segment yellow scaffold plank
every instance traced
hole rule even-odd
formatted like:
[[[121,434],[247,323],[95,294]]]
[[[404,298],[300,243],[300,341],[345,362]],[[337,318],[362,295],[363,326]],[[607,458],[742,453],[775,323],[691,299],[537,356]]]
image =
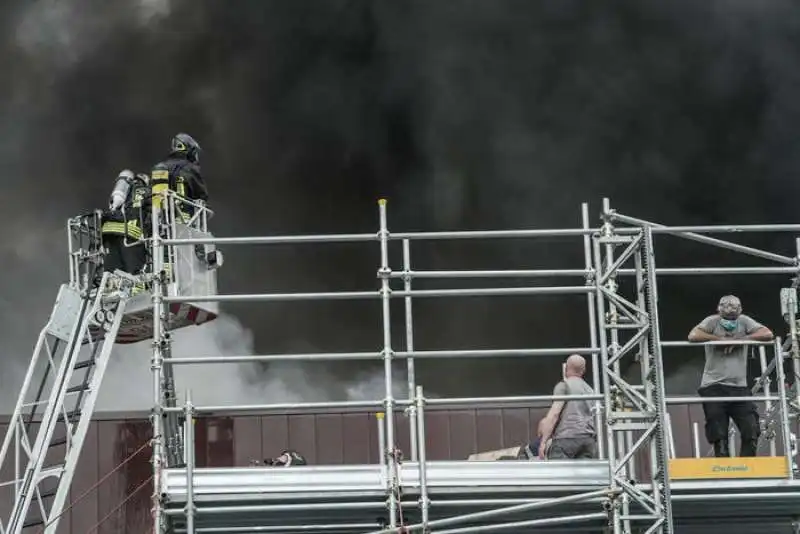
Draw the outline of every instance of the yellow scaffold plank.
[[[732,458],[680,458],[670,460],[670,478],[676,480],[705,479],[761,479],[788,478],[788,468],[786,458],[782,457],[734,457]]]

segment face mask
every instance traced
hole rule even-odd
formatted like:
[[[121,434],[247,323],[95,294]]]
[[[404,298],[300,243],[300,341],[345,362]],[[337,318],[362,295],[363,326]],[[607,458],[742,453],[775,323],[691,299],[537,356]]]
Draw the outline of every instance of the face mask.
[[[720,319],[720,326],[725,330],[729,332],[735,330],[735,329],[737,325],[737,320],[724,319]]]

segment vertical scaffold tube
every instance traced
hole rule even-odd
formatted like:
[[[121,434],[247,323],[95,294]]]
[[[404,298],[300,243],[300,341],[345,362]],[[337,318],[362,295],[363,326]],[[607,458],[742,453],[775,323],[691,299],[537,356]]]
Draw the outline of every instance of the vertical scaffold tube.
[[[413,322],[412,299],[410,293],[412,288],[411,269],[410,242],[407,238],[402,241],[403,249],[404,289],[408,295],[404,297],[405,307],[406,349],[409,353],[414,351],[414,335]],[[408,398],[411,403],[408,409],[409,419],[411,458],[412,461],[417,461],[418,457],[418,441],[416,420],[417,416],[416,406],[413,402],[416,392],[415,363],[414,358],[410,356],[407,359],[407,370]]]
[[[610,332],[610,340],[611,356],[615,358],[620,350],[618,325],[619,321],[619,312],[613,300],[609,299],[606,322]],[[608,241],[605,245],[605,266],[603,273],[607,280],[606,287],[610,294],[616,294],[618,287],[614,257],[614,245]],[[615,449],[619,455],[614,462],[624,458],[626,451],[631,449],[633,444],[630,432],[616,433],[616,440]],[[602,229],[602,237],[613,237],[614,229],[610,216],[611,212],[609,198],[604,198],[602,202],[603,217],[604,223]],[[631,532],[631,521],[627,519],[630,515],[630,496],[624,492],[621,496],[622,502],[622,514],[625,518],[622,523],[623,532]],[[632,461],[623,466],[623,471],[627,480],[634,479]],[[613,364],[613,371],[617,376],[621,375],[620,361],[616,358]],[[624,412],[627,408],[624,404],[616,408]],[[616,399],[621,400],[625,397],[619,392]],[[612,411],[613,404],[607,404],[608,410]]]
[[[153,517],[153,534],[162,534],[164,530],[162,524],[163,517],[160,500],[163,452],[162,405],[162,353],[164,340],[163,327],[163,295],[164,291],[162,278],[164,249],[161,242],[160,227],[161,210],[159,202],[154,201],[151,213],[153,278],[152,282],[153,322],[153,353],[151,362],[153,397],[154,404],[151,416],[152,422],[152,457],[153,479],[152,513]]]
[[[777,388],[779,395],[780,418],[781,424],[781,436],[784,447],[784,454],[786,458],[789,478],[791,480],[795,479],[794,472],[794,461],[792,456],[791,435],[791,431],[788,413],[788,398],[786,394],[786,380],[784,368],[784,355],[780,336],[774,339],[774,346],[776,365]]]
[[[767,371],[768,366],[765,346],[761,345],[758,348],[759,359],[761,374],[763,381],[761,389],[766,397],[772,397],[771,380]],[[773,435],[773,439],[769,439],[770,456],[775,457],[777,452],[775,440]],[[767,414],[773,413],[774,407],[773,403],[770,399],[765,402],[765,410]]]
[[[610,331],[611,351],[615,357],[620,349],[618,323],[619,325],[619,311],[613,301],[609,300],[607,324]],[[610,243],[605,243],[605,266],[604,273],[609,276],[606,285],[609,293],[617,293],[618,286],[616,272],[611,272],[614,268],[614,245]],[[603,233],[605,237],[612,237],[614,230],[610,217],[611,211],[609,198],[603,198],[603,214],[604,218]],[[631,432],[617,433],[617,451],[623,451],[632,448],[633,442]],[[624,468],[629,479],[634,477],[632,462]],[[613,370],[617,375],[621,374],[620,362],[618,358],[613,365]],[[620,410],[626,410],[626,406],[620,406]],[[624,515],[629,515],[626,509]]]
[[[610,408],[613,403],[608,363],[609,355],[605,319],[605,297],[601,289],[601,275],[604,271],[599,236],[593,240],[593,254],[594,258],[597,307],[598,329],[600,345],[600,359],[604,404],[606,408],[606,418],[604,426],[607,446],[607,456],[609,464],[610,493],[618,494],[620,489],[616,471],[617,457],[612,422],[609,418]],[[610,503],[609,512],[609,521],[613,534],[622,534],[619,507],[616,501]]]
[[[389,234],[387,220],[386,199],[379,199],[379,204],[381,264],[378,275],[381,280],[381,292],[383,324],[383,352],[385,383],[386,447],[384,454],[389,454],[388,475],[387,481],[388,491],[389,525],[394,529],[397,525],[397,503],[396,472],[397,453],[395,443],[395,430],[394,403],[392,387],[392,373],[393,353],[391,341],[391,327],[390,304],[391,295],[390,280],[391,271],[388,258],[388,248]]]
[[[588,314],[590,341],[590,347],[596,350],[598,346],[597,334],[595,294],[588,293],[586,297]],[[598,434],[597,442],[599,459],[605,458],[605,441],[601,435],[601,431],[603,422],[602,403],[597,399],[594,406],[595,412],[595,427]],[[585,268],[587,273],[586,280],[586,285],[593,285],[593,278],[589,274],[592,269],[592,256],[591,237],[586,233],[583,238],[585,261]],[[595,351],[591,354],[592,366],[592,385],[595,393],[599,393],[601,389],[600,382],[601,372],[599,354]],[[589,203],[582,203],[582,223],[584,229],[590,229],[589,210]]]
[[[386,438],[385,433],[386,429],[385,422],[385,414],[379,411],[376,415],[377,430],[378,434],[379,458],[379,464],[382,468],[383,475],[388,478],[388,474],[386,468]]]
[[[668,431],[667,409],[665,395],[663,363],[660,330],[660,320],[658,310],[658,300],[656,268],[652,227],[644,227],[644,240],[648,311],[650,318],[651,349],[652,359],[653,390],[658,427],[656,431],[657,451],[658,479],[653,479],[654,495],[659,503],[663,519],[663,534],[671,534],[675,532],[673,523],[668,451]]]
[[[186,502],[186,534],[195,534],[194,520],[195,516],[194,489],[195,454],[194,417],[194,407],[192,403],[191,391],[187,389],[186,396],[184,437],[185,445],[184,449],[186,468],[186,489],[187,493]]]
[[[792,367],[794,375],[794,382],[795,386],[793,398],[788,402],[794,403],[800,411],[800,384],[797,383],[800,382],[800,347],[798,347],[797,333],[797,318],[796,314],[792,313],[791,318],[791,332],[793,336],[792,345]],[[797,277],[800,278],[800,237],[796,241],[796,256],[795,261],[798,267],[798,272]],[[797,306],[795,302],[792,308],[793,312]]]
[[[429,510],[429,503],[427,481],[426,439],[425,434],[424,399],[422,386],[417,386],[415,394],[416,398],[417,418],[417,432],[419,436],[419,459],[418,463],[419,469],[420,497],[421,521],[423,528],[422,532],[428,532]]]

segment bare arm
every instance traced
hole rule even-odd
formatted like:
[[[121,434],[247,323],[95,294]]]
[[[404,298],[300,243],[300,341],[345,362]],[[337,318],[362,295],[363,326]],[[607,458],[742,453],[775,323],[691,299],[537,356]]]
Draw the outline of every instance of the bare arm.
[[[550,439],[555,429],[556,423],[564,405],[564,401],[554,401],[545,417],[540,424],[541,436],[541,441],[543,443]]]
[[[771,341],[774,337],[773,332],[769,329],[751,317],[742,315],[741,319],[744,325],[746,334],[743,339],[762,342]]]
[[[552,403],[547,415],[542,420],[539,425],[540,437],[539,455],[540,459],[545,459],[549,440],[551,439],[559,420],[562,411],[566,402],[557,400]],[[565,382],[559,382],[555,387],[553,391],[553,396],[559,396],[569,394]]]
[[[745,336],[745,339],[753,341],[771,341],[774,337],[773,332],[767,327],[762,326],[750,334]]]
[[[722,338],[713,334],[711,334],[703,330],[699,326],[695,326],[691,331],[688,337],[688,341],[693,343],[697,343],[715,341],[720,341]]]

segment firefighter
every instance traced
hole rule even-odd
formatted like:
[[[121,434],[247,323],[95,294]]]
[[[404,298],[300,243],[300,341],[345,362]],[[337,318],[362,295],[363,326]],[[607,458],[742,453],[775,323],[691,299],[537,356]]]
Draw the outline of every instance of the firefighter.
[[[104,270],[108,272],[119,270],[131,275],[140,275],[147,261],[147,251],[142,241],[143,229],[146,225],[144,210],[146,201],[149,195],[149,180],[146,174],[135,175],[131,170],[126,169],[119,173],[110,197],[108,210],[104,212],[101,230],[104,250]]]
[[[201,149],[196,140],[186,133],[179,133],[171,140],[171,150],[167,159],[154,166],[151,175],[151,183],[153,198],[153,203],[160,206],[163,201],[160,195],[166,190],[172,190],[180,196],[189,200],[206,202],[208,198],[208,192],[202,176],[199,161]],[[187,222],[195,212],[194,206],[178,202],[176,206],[176,214],[183,222]]]

